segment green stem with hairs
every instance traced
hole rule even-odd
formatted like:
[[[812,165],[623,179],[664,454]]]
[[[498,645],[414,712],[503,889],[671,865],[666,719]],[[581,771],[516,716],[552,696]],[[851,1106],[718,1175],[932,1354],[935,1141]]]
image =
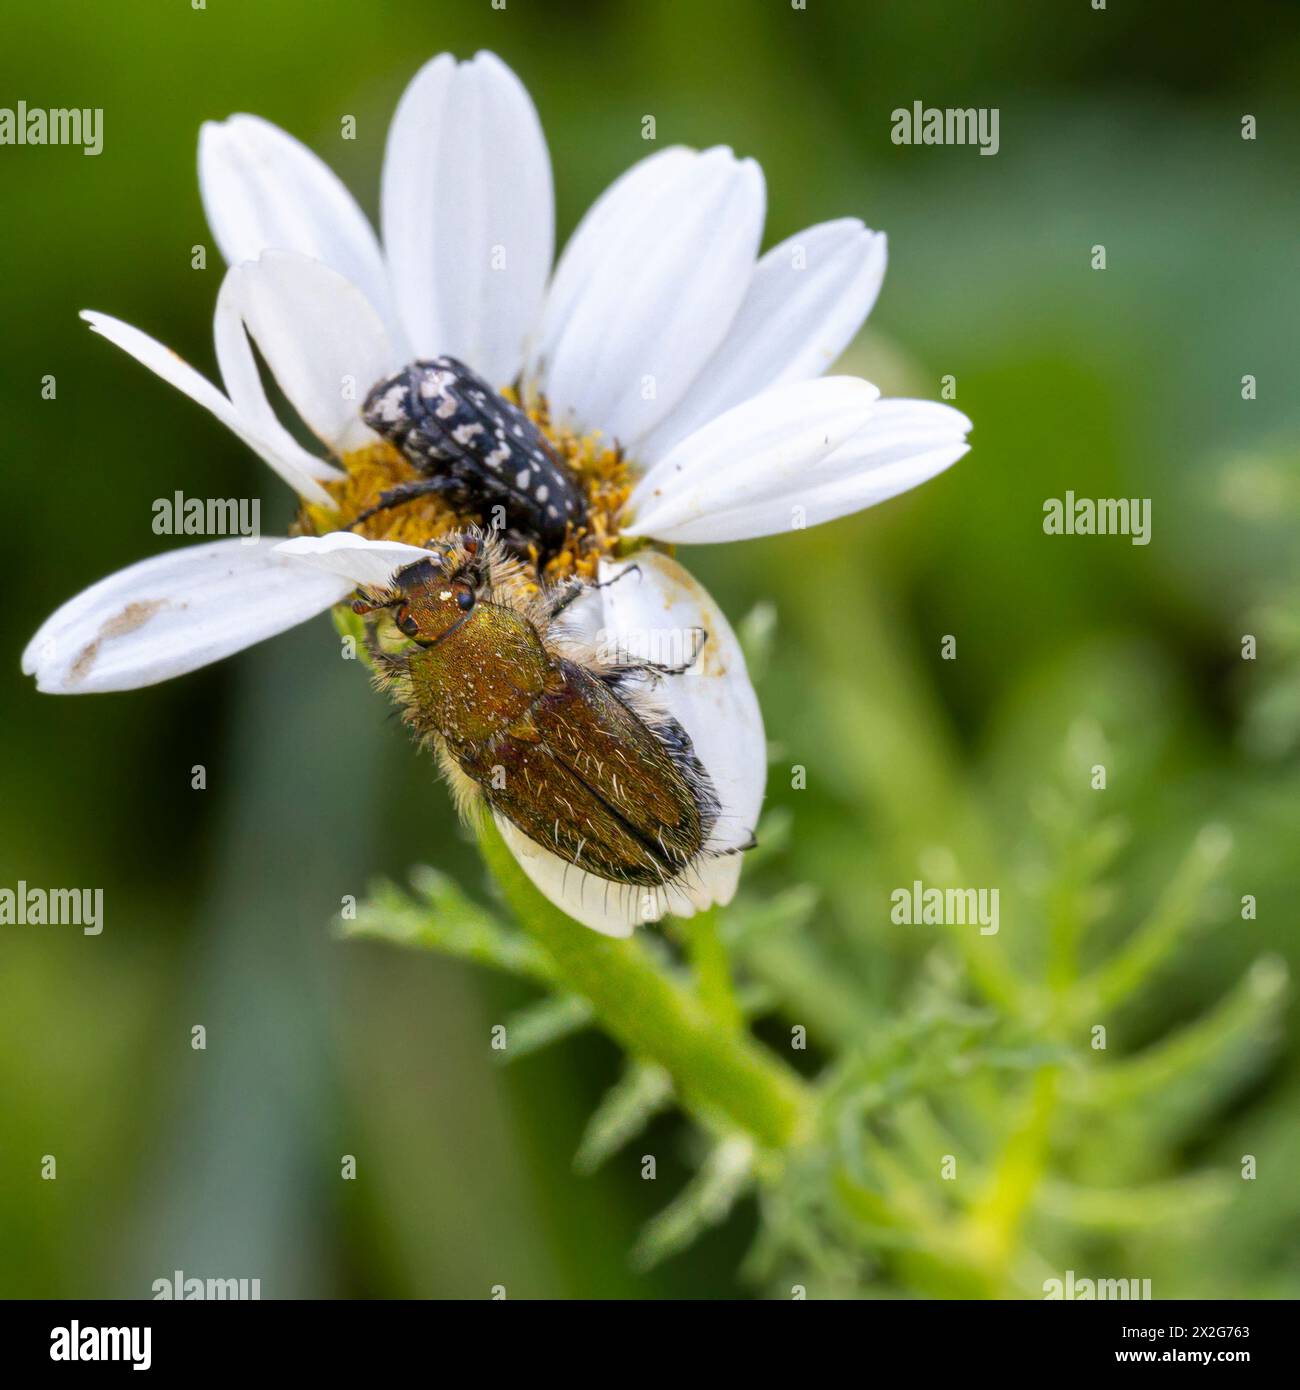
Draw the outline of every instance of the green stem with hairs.
[[[744,1033],[729,1027],[702,998],[672,982],[638,940],[608,938],[574,921],[546,899],[531,883],[505,844],[491,819],[485,818],[478,835],[484,858],[523,929],[541,946],[554,965],[557,980],[590,1003],[601,1026],[633,1056],[659,1063],[671,1074],[679,1097],[689,1107],[738,1127],[768,1148],[783,1149],[798,1143],[810,1132],[813,1108],[812,1094],[794,1071]]]
[[[718,909],[714,906],[681,923],[687,954],[691,964],[699,997],[718,1022],[732,1032],[743,1031],[744,1018],[734,990],[729,956],[719,933]]]

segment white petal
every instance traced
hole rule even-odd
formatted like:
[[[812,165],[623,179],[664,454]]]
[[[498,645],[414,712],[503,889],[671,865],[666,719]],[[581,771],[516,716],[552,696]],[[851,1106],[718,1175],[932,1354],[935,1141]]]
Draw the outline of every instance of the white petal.
[[[206,122],[201,129],[199,145],[200,189],[207,219],[223,256],[230,265],[257,259],[264,250],[293,251],[326,263],[358,287],[386,320],[390,311],[387,278],[377,238],[355,199],[327,165],[295,138],[260,117],[239,114],[222,123]]]
[[[697,155],[671,149],[643,163],[611,187],[584,218],[564,252],[543,318],[537,369],[556,422],[594,431],[628,445],[652,428],[683,396],[728,330],[752,277],[765,208],[762,172],[752,160],[738,161],[728,149],[718,148]]]
[[[658,202],[662,190],[676,185],[698,157],[697,152],[675,145],[640,160],[618,177],[592,205],[571,237],[557,265],[547,293],[543,321],[535,347],[534,372],[550,360],[560,336],[585,288],[593,266],[612,245],[612,235],[634,216],[636,207]]]
[[[731,502],[672,524],[651,526],[654,537],[672,543],[710,543],[749,539],[791,530],[797,513],[800,526],[816,525],[870,507],[934,477],[969,452],[965,434],[972,427],[965,416],[947,405],[921,401],[881,400],[864,428],[801,475],[772,476],[780,485],[734,493]]]
[[[111,316],[92,311],[83,311],[81,316],[93,329],[209,411],[261,457],[305,499],[325,505],[333,505],[330,496],[315,479],[317,470],[309,471],[303,460],[311,457],[295,443],[291,451],[263,437],[256,421],[246,418],[227,397],[176,353],[137,329]]]
[[[650,688],[653,699],[685,728],[718,793],[722,812],[707,846],[712,852],[688,873],[658,890],[615,884],[574,868],[498,818],[503,834],[528,876],[543,893],[577,921],[610,935],[628,935],[636,924],[656,920],[667,914],[690,916],[714,902],[727,903],[734,894],[744,859],[739,847],[747,844],[757,823],[766,777],[766,744],[760,711],[735,635],[708,593],[675,560],[647,551],[632,561],[602,565],[601,581],[632,571],[602,591],[605,629],[599,644],[630,659],[643,658],[670,665],[695,648],[697,629],[708,636],[689,672],[664,677]]]
[[[639,899],[641,890],[632,885],[615,884],[577,869],[527,837],[505,818],[494,813],[494,818],[504,840],[531,881],[547,898],[580,923],[606,935],[617,937],[630,936],[638,922],[658,920],[659,913],[649,917],[641,917]]]
[[[728,509],[746,506],[804,484],[817,466],[867,423],[879,394],[875,386],[855,378],[833,377],[774,387],[723,414],[681,442],[639,480],[629,500],[634,523],[623,528],[626,535],[662,538],[706,526]]]
[[[644,551],[626,561],[601,563],[606,639],[629,657],[673,665],[696,655],[689,669],[680,675],[664,676],[650,688],[654,699],[684,727],[713,782],[723,810],[710,844],[717,850],[747,845],[755,829],[766,780],[766,743],[760,710],[737,638],[723,614],[705,588],[680,563],[657,551]],[[715,876],[731,885],[725,895],[714,893],[715,900],[728,902],[739,874],[740,856],[734,854],[714,864],[724,871]],[[692,634],[702,630],[706,638],[697,652]]]
[[[241,268],[244,322],[283,391],[310,429],[339,455],[374,442],[376,437],[361,420],[360,408],[370,388],[401,365],[400,355],[371,305],[357,287],[326,265],[294,253],[269,251]]]
[[[758,263],[746,295],[723,342],[702,369],[686,396],[638,447],[639,458],[649,466],[685,436],[727,410],[774,385],[817,377],[830,368],[858,331],[877,299],[886,266],[887,246],[884,234],[870,231],[856,219],[843,219],[807,228],[767,252]]]
[[[293,476],[285,477],[302,494],[301,477],[326,481],[342,476],[337,468],[303,449],[275,415],[267,399],[262,381],[243,323],[246,298],[246,276],[240,267],[232,267],[226,273],[218,296],[214,319],[214,340],[218,363],[227,394],[240,416],[254,428],[260,437],[268,441]]]
[[[382,227],[394,297],[415,357],[446,353],[461,358],[496,387],[514,381],[521,368],[526,335],[536,323],[553,252],[554,206],[549,155],[536,109],[518,77],[492,53],[483,52],[460,66],[446,53],[427,63],[405,90],[390,127],[383,170]]]
[[[370,540],[350,532],[337,531],[318,537],[296,537],[280,544],[279,551],[297,561],[328,573],[350,579],[353,583],[378,588],[387,587],[395,571],[413,563],[431,558],[428,550],[398,542]]]
[[[334,605],[350,591],[351,584],[276,554],[276,539],[268,538],[249,543],[233,538],[164,553],[109,576],[66,603],[43,624],[22,655],[22,670],[36,677],[39,690],[49,693],[91,693],[143,687],[189,672],[299,624]]]

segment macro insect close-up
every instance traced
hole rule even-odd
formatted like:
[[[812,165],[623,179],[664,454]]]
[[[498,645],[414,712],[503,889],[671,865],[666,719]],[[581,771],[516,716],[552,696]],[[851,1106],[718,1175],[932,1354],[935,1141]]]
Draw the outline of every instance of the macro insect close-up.
[[[393,694],[413,732],[432,743],[463,808],[469,812],[479,796],[522,833],[576,867],[614,884],[657,890],[688,874],[705,853],[738,852],[710,848],[720,809],[710,779],[680,724],[655,710],[633,683],[686,671],[641,661],[594,665],[565,656],[552,624],[583,593],[580,583],[561,595],[540,591],[519,563],[508,560],[495,540],[473,532],[431,544],[429,556],[395,571],[390,589],[356,600],[353,610],[366,615],[391,611],[392,625],[416,650],[386,651],[373,623],[368,630],[378,685]]]
[[[396,1300],[856,1300],[890,1351],[920,1344],[922,1315],[954,1330],[935,1355],[970,1353],[956,1303],[1009,1303],[1003,1344],[1102,1360],[1152,1336],[1177,1360],[1199,1360],[1197,1300],[1234,1301],[1210,1356],[1260,1349],[1270,1305],[1300,1296],[1295,921],[1300,749],[1293,235],[1300,23],[1281,0],[1255,0],[1231,21],[1144,3],[684,4],[471,3],[74,0],[8,14],[0,96],[3,298],[9,589],[0,846],[0,1311],[44,1360],[115,1360],[177,1373],[205,1361],[192,1323],[67,1310],[55,1300],[227,1301],[209,1368],[230,1369],[251,1300],[295,1302],[304,1356],[349,1372]],[[1061,1335],[1032,1303],[1122,1303]]]
[[[585,521],[585,500],[570,474],[531,419],[453,357],[415,363],[371,390],[362,412],[365,423],[392,443],[422,476],[418,481],[395,485],[349,523],[350,530],[379,512],[429,494],[454,498],[461,509],[486,514],[521,547],[535,546],[540,554],[549,556],[562,545],[571,526]]]

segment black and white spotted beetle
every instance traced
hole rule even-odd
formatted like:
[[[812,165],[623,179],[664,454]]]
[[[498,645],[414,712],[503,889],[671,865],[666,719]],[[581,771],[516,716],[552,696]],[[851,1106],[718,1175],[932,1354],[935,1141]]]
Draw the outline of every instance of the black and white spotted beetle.
[[[494,508],[501,507],[502,538],[524,548],[533,541],[544,557],[560,549],[569,523],[586,519],[585,496],[542,433],[525,412],[502,397],[463,363],[448,355],[413,363],[371,389],[361,410],[365,423],[399,449],[421,478],[386,489],[375,504],[352,520],[349,530],[375,514],[429,494],[441,494],[455,508],[477,514],[491,526]]]

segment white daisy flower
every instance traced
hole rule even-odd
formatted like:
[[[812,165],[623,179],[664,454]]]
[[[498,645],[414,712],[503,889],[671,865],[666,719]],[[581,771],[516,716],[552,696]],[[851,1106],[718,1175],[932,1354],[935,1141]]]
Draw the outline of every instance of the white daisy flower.
[[[108,315],[86,312],[89,325],[221,419],[298,493],[305,535],[294,542],[223,540],[155,556],[96,584],[57,610],[24,651],[23,667],[47,693],[83,693],[139,687],[182,674],[294,626],[344,600],[358,583],[382,584],[419,544],[460,520],[435,498],[376,514],[352,533],[339,530],[390,486],[416,476],[407,461],[363,423],[359,404],[373,386],[414,360],[451,354],[525,406],[588,493],[590,516],[546,567],[547,578],[613,579],[626,565],[627,541],[692,544],[753,538],[831,520],[893,496],[939,473],[967,452],[968,419],[940,403],[884,399],[864,380],[821,376],[854,336],[877,298],[886,262],[885,237],[848,218],[809,227],[759,256],[766,197],[759,165],[726,149],[667,149],[635,163],[588,210],[552,271],[554,216],[550,161],[536,110],[518,78],[490,52],[462,64],[443,54],[419,71],[400,101],[388,135],[381,182],[382,245],[352,195],[317,156],[281,129],[248,114],[202,128],[199,153],[202,196],[213,236],[229,264],[213,317],[221,389],[152,338]],[[756,823],[765,785],[765,741],[760,712],[735,635],[710,597],[678,562],[657,550],[637,551],[638,577],[593,592],[584,621],[626,655],[653,657],[656,634],[702,628],[708,637],[691,675],[663,680],[658,696],[690,736],[719,793],[730,849],[744,844]],[[591,928],[620,935],[668,910],[682,916],[735,894],[742,855],[721,855],[647,904],[577,870],[504,823],[502,829],[528,875],[553,901]],[[250,338],[293,408],[326,448],[328,459],[303,448],[270,408]]]

